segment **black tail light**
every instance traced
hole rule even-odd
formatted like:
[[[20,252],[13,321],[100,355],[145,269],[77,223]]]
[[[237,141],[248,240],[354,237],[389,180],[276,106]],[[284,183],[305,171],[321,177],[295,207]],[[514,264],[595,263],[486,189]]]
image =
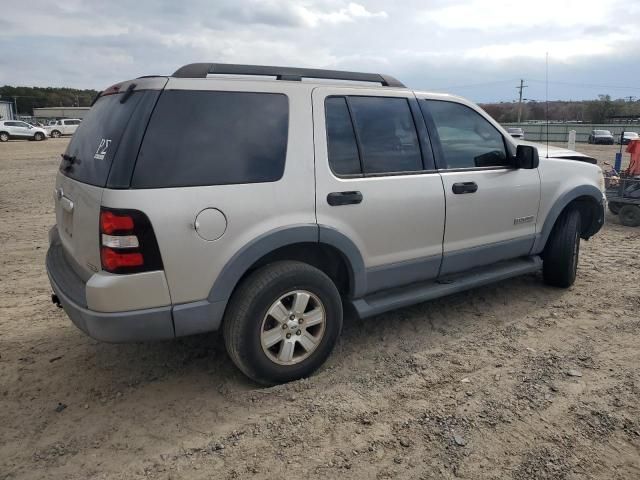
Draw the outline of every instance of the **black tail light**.
[[[100,213],[100,249],[102,270],[117,274],[136,273],[163,269],[163,265],[154,231],[148,218],[144,213],[137,210],[125,209],[112,209],[102,207]]]

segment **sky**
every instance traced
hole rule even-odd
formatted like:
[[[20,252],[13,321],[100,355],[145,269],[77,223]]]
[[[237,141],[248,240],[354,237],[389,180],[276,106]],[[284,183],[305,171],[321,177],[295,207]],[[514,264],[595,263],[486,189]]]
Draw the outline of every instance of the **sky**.
[[[640,0],[538,0],[534,1],[478,0],[459,1],[427,0],[308,0],[292,1],[270,0],[100,0],[30,0],[26,2],[0,0],[0,46],[0,85],[54,86],[103,89],[111,84],[141,75],[170,74],[182,65],[193,62],[241,63],[338,69],[387,73],[413,88],[459,94],[477,102],[516,101],[518,81],[525,79],[524,98],[541,101],[545,100],[545,58],[548,51],[549,99],[581,100],[594,98],[601,93],[617,98],[640,95]]]

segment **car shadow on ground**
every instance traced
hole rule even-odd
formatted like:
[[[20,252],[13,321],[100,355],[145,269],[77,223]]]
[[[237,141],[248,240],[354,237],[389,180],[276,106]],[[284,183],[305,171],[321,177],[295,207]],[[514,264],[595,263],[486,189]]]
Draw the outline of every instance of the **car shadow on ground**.
[[[380,353],[381,344],[390,353],[397,347],[421,349],[437,348],[440,341],[466,337],[499,328],[536,310],[543,311],[562,297],[565,291],[542,285],[540,273],[525,276],[478,288],[362,320],[351,311],[346,311],[342,335],[327,364],[337,370],[356,359],[372,358]],[[156,382],[172,382],[179,379],[181,384],[192,375],[202,382],[204,374],[213,389],[219,389],[223,385],[224,392],[243,391],[264,388],[247,378],[237,370],[226,353],[222,336],[219,332],[204,334],[162,342],[127,344],[110,344],[94,341],[70,325],[55,343],[76,345],[73,356],[51,361],[50,376],[69,376],[71,380],[78,369],[91,369],[92,388],[112,390],[133,387],[139,389]]]

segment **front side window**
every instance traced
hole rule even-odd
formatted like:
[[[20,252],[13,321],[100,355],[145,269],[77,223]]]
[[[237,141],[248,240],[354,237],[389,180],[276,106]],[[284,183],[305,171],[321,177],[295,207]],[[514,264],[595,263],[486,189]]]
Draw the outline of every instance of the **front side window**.
[[[450,169],[501,166],[508,166],[508,158],[503,137],[495,127],[477,112],[467,106],[454,102],[434,100],[420,101],[421,108],[426,109],[426,113],[432,116],[439,137],[446,168]]]
[[[349,98],[353,116],[353,120],[360,144],[363,167],[366,174],[421,171],[422,167],[421,153],[414,122],[407,99],[403,98],[368,97],[355,96]]]
[[[325,101],[329,163],[333,171],[338,175],[359,174],[369,175],[423,171],[421,151],[412,114],[407,98],[348,96],[346,97],[328,97]]]

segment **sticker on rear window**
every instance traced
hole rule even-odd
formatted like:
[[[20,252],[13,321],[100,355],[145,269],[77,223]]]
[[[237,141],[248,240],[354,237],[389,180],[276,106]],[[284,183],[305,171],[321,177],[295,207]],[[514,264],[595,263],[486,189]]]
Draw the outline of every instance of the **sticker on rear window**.
[[[97,160],[102,160],[104,159],[108,149],[112,140],[110,139],[106,139],[102,138],[100,142],[99,146],[94,155],[93,158]]]

